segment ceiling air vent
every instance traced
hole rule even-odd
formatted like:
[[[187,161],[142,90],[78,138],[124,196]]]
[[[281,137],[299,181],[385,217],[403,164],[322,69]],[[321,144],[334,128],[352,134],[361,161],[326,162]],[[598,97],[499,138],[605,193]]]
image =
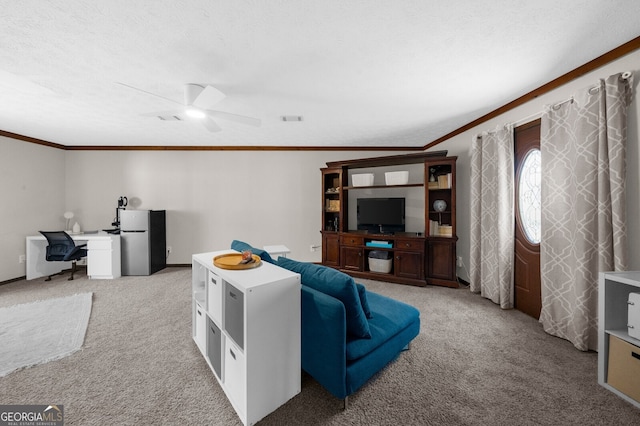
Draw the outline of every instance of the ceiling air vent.
[[[281,116],[281,120],[287,122],[299,122],[303,121],[303,116],[299,115],[283,115],[285,116]]]

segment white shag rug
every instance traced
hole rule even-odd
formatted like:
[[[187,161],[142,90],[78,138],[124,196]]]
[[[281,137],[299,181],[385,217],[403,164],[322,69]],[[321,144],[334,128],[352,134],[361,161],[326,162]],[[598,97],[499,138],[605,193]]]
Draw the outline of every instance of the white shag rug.
[[[83,343],[92,307],[92,293],[83,293],[70,296],[17,305],[4,308],[0,308],[0,377],[22,368],[44,363],[65,357],[80,349]]]

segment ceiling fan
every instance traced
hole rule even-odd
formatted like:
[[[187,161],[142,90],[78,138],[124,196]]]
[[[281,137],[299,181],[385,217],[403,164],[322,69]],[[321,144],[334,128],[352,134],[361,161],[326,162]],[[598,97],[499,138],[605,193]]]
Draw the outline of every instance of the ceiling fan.
[[[132,86],[118,82],[120,85],[179,104],[181,108],[176,110],[162,111],[141,114],[142,116],[155,117],[165,121],[180,121],[184,120],[185,116],[201,121],[204,126],[211,132],[217,132],[223,130],[213,118],[218,118],[258,127],[261,125],[261,120],[256,118],[210,109],[216,104],[226,97],[224,93],[212,86],[190,83],[184,85],[184,103]]]

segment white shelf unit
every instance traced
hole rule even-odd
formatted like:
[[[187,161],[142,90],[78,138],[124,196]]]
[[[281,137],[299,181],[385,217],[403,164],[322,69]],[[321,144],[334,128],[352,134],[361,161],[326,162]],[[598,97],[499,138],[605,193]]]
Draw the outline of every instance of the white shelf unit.
[[[629,335],[627,326],[628,322],[628,308],[627,304],[629,293],[640,292],[640,270],[631,272],[608,272],[600,273],[599,279],[598,322],[598,383],[607,389],[639,408],[640,402],[630,397],[617,389],[608,382],[609,353],[610,345],[610,336],[614,336],[636,347],[640,347],[640,340],[634,338]]]
[[[301,286],[300,275],[264,261],[258,267],[245,270],[227,270],[213,266],[213,257],[234,251],[226,250],[215,252],[196,254],[192,255],[192,337],[244,425],[253,425],[299,393],[301,388],[301,355],[300,340],[301,328],[300,295]]]

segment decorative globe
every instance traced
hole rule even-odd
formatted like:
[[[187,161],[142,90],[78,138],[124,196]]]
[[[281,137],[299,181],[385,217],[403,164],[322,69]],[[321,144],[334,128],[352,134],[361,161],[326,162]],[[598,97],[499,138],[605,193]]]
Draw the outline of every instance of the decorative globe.
[[[436,212],[444,212],[446,209],[447,205],[446,201],[442,200],[435,200],[433,204],[433,207]]]

